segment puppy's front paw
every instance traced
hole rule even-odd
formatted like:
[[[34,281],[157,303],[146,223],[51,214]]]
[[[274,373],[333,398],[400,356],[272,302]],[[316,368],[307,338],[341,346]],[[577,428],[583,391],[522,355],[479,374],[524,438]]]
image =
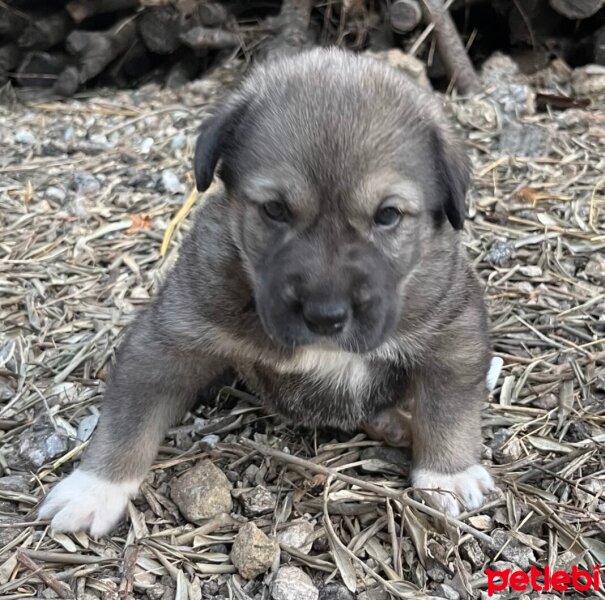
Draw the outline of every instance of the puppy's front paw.
[[[439,509],[443,510],[452,516],[457,516],[461,511],[461,503],[468,509],[474,509],[480,507],[483,503],[484,495],[495,491],[495,485],[491,476],[483,466],[476,464],[460,472],[453,474],[446,474],[435,471],[420,469],[414,470],[411,475],[412,485],[419,490],[428,503]]]
[[[110,482],[90,472],[77,469],[53,488],[44,501],[39,511],[39,519],[52,519],[51,526],[54,530],[64,532],[74,532],[84,530],[89,530],[92,537],[97,538],[109,533],[121,518],[127,506],[129,499],[135,496],[140,483],[131,481],[121,482]]]

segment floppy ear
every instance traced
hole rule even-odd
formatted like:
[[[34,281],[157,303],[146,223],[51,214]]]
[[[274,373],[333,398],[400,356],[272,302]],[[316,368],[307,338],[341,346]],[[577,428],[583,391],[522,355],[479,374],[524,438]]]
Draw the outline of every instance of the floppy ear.
[[[465,198],[470,182],[470,163],[460,143],[447,132],[442,132],[438,130],[435,134],[435,139],[437,170],[441,192],[441,201],[443,210],[452,226],[457,230],[463,229],[466,212]]]
[[[196,143],[194,157],[194,174],[198,191],[204,191],[210,186],[218,162],[223,156],[225,149],[233,134],[235,122],[242,110],[237,106],[232,105],[210,116],[202,123]]]

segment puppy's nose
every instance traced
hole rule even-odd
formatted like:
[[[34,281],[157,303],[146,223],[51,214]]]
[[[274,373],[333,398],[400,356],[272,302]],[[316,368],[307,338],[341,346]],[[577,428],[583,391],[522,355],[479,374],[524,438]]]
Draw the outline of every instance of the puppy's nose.
[[[306,301],[303,306],[302,313],[305,322],[310,331],[319,335],[335,335],[343,330],[349,318],[349,310],[348,305],[342,302],[333,301],[327,302],[322,302]]]

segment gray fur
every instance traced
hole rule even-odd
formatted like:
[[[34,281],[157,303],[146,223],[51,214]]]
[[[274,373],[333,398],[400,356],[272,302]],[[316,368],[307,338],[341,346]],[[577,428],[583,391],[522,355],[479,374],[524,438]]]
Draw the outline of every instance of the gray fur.
[[[164,433],[194,402],[199,392],[229,368],[237,370],[266,403],[296,423],[356,430],[373,421],[382,411],[397,407],[412,412],[414,466],[452,474],[477,462],[480,439],[480,406],[486,395],[485,379],[489,358],[486,313],[478,284],[459,244],[469,172],[464,153],[450,131],[435,98],[383,63],[334,50],[316,50],[256,68],[227,102],[204,124],[196,149],[195,173],[200,189],[208,188],[217,164],[225,187],[206,201],[161,292],[136,319],[119,350],[116,367],[107,387],[100,425],[81,466],[111,480],[141,479],[151,464]],[[331,301],[346,305],[349,317],[341,333],[327,337],[310,332],[301,314],[301,307]],[[373,225],[373,216],[386,197],[404,213],[400,224],[387,232]],[[267,222],[260,205],[270,200],[286,201],[294,218],[289,224]]]

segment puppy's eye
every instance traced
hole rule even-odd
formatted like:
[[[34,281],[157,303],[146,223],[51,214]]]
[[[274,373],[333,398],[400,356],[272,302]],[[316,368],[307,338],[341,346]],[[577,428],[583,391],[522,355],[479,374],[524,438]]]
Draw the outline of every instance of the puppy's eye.
[[[380,227],[391,228],[397,225],[401,220],[402,214],[398,208],[390,206],[388,206],[379,209],[374,216],[374,223]]]
[[[262,205],[262,210],[266,217],[273,221],[280,222],[288,222],[290,219],[290,213],[286,205],[280,201],[276,200],[267,202]]]

